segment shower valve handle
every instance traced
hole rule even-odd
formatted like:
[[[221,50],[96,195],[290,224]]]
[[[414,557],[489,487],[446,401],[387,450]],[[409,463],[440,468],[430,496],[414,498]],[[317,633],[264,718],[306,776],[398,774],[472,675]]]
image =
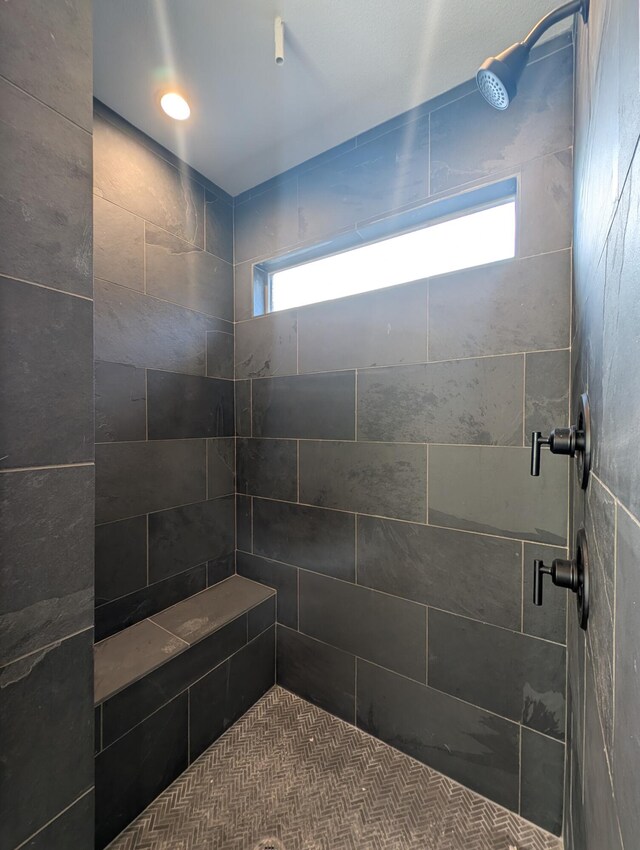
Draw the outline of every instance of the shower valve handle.
[[[582,526],[576,534],[575,556],[571,561],[558,558],[553,560],[550,566],[545,565],[541,559],[534,559],[533,588],[533,604],[540,607],[543,602],[543,579],[545,575],[549,575],[554,585],[565,588],[576,594],[577,609],[580,627],[586,630],[589,613],[590,586],[589,573],[589,555],[585,530]]]
[[[576,560],[555,559],[550,566],[546,566],[542,560],[535,559],[534,562],[534,577],[533,600],[534,605],[541,606],[543,597],[543,575],[550,575],[554,585],[566,588],[576,592],[579,586],[579,578]]]
[[[541,447],[547,446],[553,454],[559,454],[574,457],[578,451],[584,451],[585,437],[584,432],[578,430],[574,425],[568,428],[557,428],[551,431],[548,437],[543,437],[542,432],[532,432],[531,459],[531,475],[535,477],[540,476]]]

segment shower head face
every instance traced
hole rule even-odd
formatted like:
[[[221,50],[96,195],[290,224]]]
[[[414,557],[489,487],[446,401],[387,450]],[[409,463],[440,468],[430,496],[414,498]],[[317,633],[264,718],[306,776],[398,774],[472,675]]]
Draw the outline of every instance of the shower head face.
[[[476,78],[479,91],[490,105],[499,110],[504,110],[508,108],[511,99],[508,90],[499,75],[489,68],[482,67],[478,70]]]
[[[499,110],[506,110],[517,93],[518,83],[527,62],[529,54],[529,48],[524,43],[516,43],[496,57],[490,57],[481,66],[476,75],[476,79],[479,90],[490,105]]]

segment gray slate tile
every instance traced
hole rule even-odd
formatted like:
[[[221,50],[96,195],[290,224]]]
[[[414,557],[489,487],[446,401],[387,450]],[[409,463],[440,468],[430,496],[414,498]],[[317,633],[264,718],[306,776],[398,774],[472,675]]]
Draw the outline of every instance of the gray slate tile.
[[[355,516],[346,513],[299,505],[253,498],[253,534],[254,554],[352,581],[355,574]]]
[[[94,276],[115,283],[140,291],[144,291],[145,283],[145,245],[145,224],[143,220],[124,209],[98,196],[93,196]]]
[[[525,448],[504,447],[429,446],[429,522],[438,525],[566,546],[567,506],[567,460],[562,457],[554,457],[552,462],[548,462],[544,474],[537,478],[531,478],[529,467],[530,451]]]
[[[93,458],[93,429],[92,306],[90,301],[5,278],[0,281],[0,389],[3,401],[2,425],[0,429],[0,467],[9,468],[90,462]]]
[[[300,479],[300,501],[318,506],[416,521],[425,521],[426,509],[426,447],[421,445],[403,445],[387,443],[321,442],[303,441],[300,445],[299,471]]]
[[[256,439],[237,439],[236,444],[238,469],[237,474],[237,490],[241,493],[286,501],[297,501],[297,442],[292,440]]]
[[[298,310],[299,371],[303,373],[425,362],[427,358],[426,318],[427,314],[427,286],[425,281],[371,292],[306,307]]]
[[[426,607],[349,583],[303,570],[300,574],[299,621],[300,631],[351,654],[368,660],[424,683],[426,675]]]
[[[522,441],[523,357],[518,356],[474,359],[359,371],[358,376],[358,439],[365,440],[505,445],[520,445]]]
[[[565,649],[559,645],[443,612],[429,610],[429,647],[428,682],[430,686],[556,738],[563,739],[565,730]]]
[[[283,377],[252,381],[251,407],[253,426],[252,434],[256,437],[283,437],[307,439],[355,439],[355,372],[340,372],[313,375]]]
[[[521,544],[492,537],[409,523],[363,516],[358,516],[357,571],[358,584],[439,608],[512,629],[520,628]]]
[[[516,810],[518,803],[519,730],[517,725],[487,712],[359,659],[357,663],[357,724],[359,728],[506,807]]]
[[[173,440],[163,441],[123,443],[109,443],[96,446],[96,522],[106,522],[189,503],[202,501],[206,496],[205,451],[205,440]]]
[[[2,564],[2,592],[0,596],[0,666],[92,625],[93,591],[93,468],[83,467],[25,471],[0,475],[0,560]]]
[[[146,290],[149,294],[222,319],[233,321],[233,269],[231,264],[151,224],[145,226],[145,256]]]
[[[94,191],[99,196],[201,248],[204,246],[204,188],[151,150],[147,143],[130,131],[126,132],[98,112],[94,119],[93,132],[94,154]]]
[[[521,260],[510,260],[458,272],[432,279],[429,284],[429,360],[440,360],[487,355],[565,348],[569,346],[571,272],[569,250]]]
[[[236,378],[250,378],[292,374],[297,374],[297,317],[295,311],[284,311],[259,317],[250,321],[237,323],[235,327],[235,362]]]
[[[4,235],[0,249],[0,273],[87,297],[92,295],[91,174],[92,148],[90,134],[4,80],[0,80],[0,110],[4,118],[0,130],[0,230]],[[14,12],[7,9],[8,21],[14,20]],[[25,14],[37,14],[32,7]],[[7,44],[9,55],[15,48]]]

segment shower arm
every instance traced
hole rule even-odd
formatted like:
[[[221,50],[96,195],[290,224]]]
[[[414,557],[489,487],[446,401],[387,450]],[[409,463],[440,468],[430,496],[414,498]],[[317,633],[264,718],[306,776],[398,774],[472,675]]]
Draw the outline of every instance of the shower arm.
[[[549,13],[538,22],[526,37],[523,42],[527,49],[531,49],[544,33],[552,26],[568,17],[580,12],[586,22],[588,15],[589,0],[572,0],[572,2],[568,2]]]

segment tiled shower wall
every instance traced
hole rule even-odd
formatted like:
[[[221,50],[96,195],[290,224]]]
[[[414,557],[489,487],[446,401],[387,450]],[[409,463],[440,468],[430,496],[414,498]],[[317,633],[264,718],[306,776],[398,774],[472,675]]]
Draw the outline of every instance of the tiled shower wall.
[[[231,197],[98,103],[94,125],[96,544],[96,641],[106,637],[232,574],[234,542],[233,252],[233,210]]]
[[[3,4],[0,14],[0,363],[0,753],[0,845],[3,849],[90,848],[93,842],[93,520],[94,488],[92,392],[92,278],[91,193],[92,137],[91,3],[86,0],[49,0],[45,2]]]
[[[640,362],[640,303],[638,277],[640,250],[640,158],[637,152],[640,129],[639,7],[635,0],[592,0],[588,28],[579,27],[576,56],[576,183],[573,368],[573,400],[587,390],[591,401],[594,431],[594,468],[586,494],[573,483],[573,536],[580,525],[585,525],[590,545],[592,569],[592,613],[587,634],[579,630],[573,617],[568,622],[568,747],[566,843],[569,850],[632,850],[639,845],[638,770],[640,763],[640,505],[640,411],[638,369]]]
[[[562,555],[566,546],[568,469],[564,458],[546,459],[542,478],[529,478],[529,433],[567,422],[569,375],[573,100],[572,48],[566,39],[554,43],[526,70],[518,99],[504,115],[487,106],[471,84],[375,129],[235,200],[237,492],[237,572],[278,589],[278,679],[281,684],[553,831],[561,830],[565,715],[565,593],[549,592],[543,609],[531,606],[532,558]],[[306,244],[332,240],[394,210],[419,205],[515,174],[518,179],[519,234],[515,260],[319,305],[253,318],[252,264]]]

